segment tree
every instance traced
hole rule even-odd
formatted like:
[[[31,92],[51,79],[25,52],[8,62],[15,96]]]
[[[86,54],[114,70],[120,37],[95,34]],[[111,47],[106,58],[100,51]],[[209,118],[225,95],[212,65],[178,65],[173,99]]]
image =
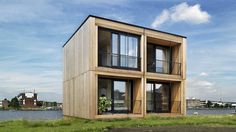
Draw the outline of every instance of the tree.
[[[17,98],[18,97],[15,97],[11,99],[10,105],[12,108],[19,109],[20,107],[19,102]]]
[[[53,102],[53,106],[56,107],[57,106],[57,102]]]
[[[227,108],[231,108],[232,107],[230,103],[226,103],[224,107]]]
[[[37,101],[37,106],[42,107],[43,105],[43,101]]]
[[[214,108],[219,108],[221,106],[219,104],[215,103],[214,106]]]
[[[212,102],[211,101],[207,101],[206,106],[207,108],[211,108],[212,104]]]

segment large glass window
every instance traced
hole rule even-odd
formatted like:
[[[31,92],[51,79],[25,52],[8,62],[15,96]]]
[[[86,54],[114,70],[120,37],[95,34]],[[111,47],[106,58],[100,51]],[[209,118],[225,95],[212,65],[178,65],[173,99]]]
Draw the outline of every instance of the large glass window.
[[[146,93],[146,101],[147,106],[146,108],[147,112],[155,112],[159,113],[164,112],[169,112],[170,110],[170,86],[169,84],[161,83],[149,83],[147,84]]]
[[[121,61],[120,65],[121,67],[138,68],[138,39],[137,37],[122,35],[120,35],[120,63]]]
[[[169,73],[170,57],[169,53],[169,49],[160,47],[157,47],[155,53],[156,51],[156,72],[163,73]]]
[[[116,34],[112,34],[112,65],[114,66],[118,66],[118,64],[119,60],[118,62],[119,57],[118,55],[119,53],[119,48],[118,41],[119,43],[118,39],[118,35]]]
[[[98,81],[98,98],[101,97],[106,97],[112,101],[112,106],[106,110],[106,112],[113,113],[128,113],[132,111],[132,81],[118,80],[102,78],[99,78]]]
[[[127,53],[128,49],[127,44],[127,37],[123,35],[120,35],[120,47],[121,61],[121,66],[123,67],[127,67],[127,60],[128,62],[127,58],[128,60],[127,56],[128,54]]]
[[[111,30],[103,29],[99,29],[99,45],[105,45],[103,46],[99,46],[99,66],[110,66],[112,67],[138,69],[139,63],[139,37],[135,35],[132,35],[115,31]],[[109,37],[105,39],[103,35],[108,36],[105,34],[110,34],[111,37]],[[104,44],[105,42],[109,44]],[[107,40],[110,38],[110,41]],[[110,48],[111,50],[108,49]],[[103,63],[106,62],[108,63]]]
[[[104,30],[99,30],[99,34],[98,35],[99,39],[98,44],[99,42],[98,47],[99,50],[98,55],[99,59],[98,60],[100,66],[110,66],[112,65],[111,62],[112,57],[111,56],[109,53],[111,53],[111,33]]]
[[[131,89],[130,82],[122,81],[115,81],[113,82],[114,84],[114,111],[119,112],[121,113],[126,111],[131,110],[131,104],[130,106],[131,98]]]
[[[153,72],[169,74],[170,73],[170,69],[172,62],[171,63],[171,58],[170,51],[171,53],[170,47],[154,45],[155,44],[148,44],[147,49],[147,71],[149,72]]]
[[[112,81],[108,79],[98,79],[98,86],[99,84],[98,91],[98,97],[105,97],[110,100],[112,100]],[[108,112],[112,112],[110,111],[112,110],[110,106],[106,111]]]

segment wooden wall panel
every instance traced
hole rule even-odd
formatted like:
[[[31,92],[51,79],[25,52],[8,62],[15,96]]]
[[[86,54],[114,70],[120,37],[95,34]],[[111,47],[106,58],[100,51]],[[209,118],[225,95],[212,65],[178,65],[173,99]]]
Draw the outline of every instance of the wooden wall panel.
[[[66,98],[67,94],[66,90],[67,88],[66,87],[66,83],[63,83],[63,115],[67,115],[67,112],[66,107],[67,109]]]
[[[116,30],[127,32],[135,34],[137,34],[141,35],[143,33],[143,29],[141,28],[131,26],[119,23],[109,21],[101,19],[97,19],[97,17],[95,21],[96,25],[97,25],[101,27],[103,27]]]
[[[98,99],[97,94],[98,96],[97,91],[97,87],[98,79],[96,74],[94,73],[96,72],[91,71],[89,72],[90,74],[88,82],[90,84],[89,88],[90,90],[89,95],[90,101],[89,106],[90,104],[90,109],[89,114],[90,112],[90,118],[95,118],[95,117],[97,114],[97,97]]]
[[[133,102],[134,100],[133,105],[133,113],[136,114],[141,114],[142,112],[142,100],[141,96],[142,90],[141,79],[136,79],[132,82],[134,83],[133,88]]]
[[[182,66],[183,64],[182,69],[182,75],[183,79],[186,79],[186,54],[187,42],[186,38],[183,38],[183,41],[181,45],[181,51],[182,55],[181,53]]]
[[[180,45],[180,44],[172,47],[172,54],[171,58],[172,56],[172,61],[175,62],[171,65],[173,65],[172,74],[176,74],[181,73],[182,75],[182,69],[181,71],[182,64],[179,65],[180,62],[181,64],[180,53],[181,55]]]
[[[79,77],[78,76],[74,78],[74,115],[78,117],[79,115],[79,110],[78,112],[79,108],[79,104],[78,106],[79,102],[78,103],[79,99],[79,95],[78,97],[79,91]]]
[[[186,115],[186,95],[185,90],[186,92],[185,88],[186,90],[186,80],[183,80],[181,83],[181,103],[182,101],[181,106],[181,114]]]
[[[145,76],[141,79],[142,90],[142,94],[141,92],[142,96],[142,107],[143,105],[142,114],[144,116],[146,116],[146,92],[147,80]]]
[[[181,84],[180,82],[176,83],[178,82],[172,84],[171,93],[171,112],[174,113],[180,113],[181,109],[181,102],[182,104],[181,99]]]
[[[170,41],[178,43],[182,43],[182,37],[175,36],[173,35],[163,33],[150,30],[146,29],[145,30],[145,35],[153,38],[162,38],[160,39]]]
[[[64,115],[81,117],[84,118],[91,118],[90,112],[91,114],[91,108],[92,104],[93,104],[90,97],[92,90],[90,80],[91,80],[90,75],[91,77],[90,69],[93,62],[92,59],[92,55],[93,51],[91,51],[92,47],[92,43],[94,43],[94,38],[95,22],[94,18],[89,18],[80,29],[79,31],[74,34],[74,35],[64,47],[63,50],[64,55],[63,58],[64,63],[63,76],[64,74],[63,81],[63,91],[64,89],[63,99],[64,105],[63,109],[63,113]]]
[[[74,103],[73,100],[73,93],[74,95],[73,90],[74,88],[73,83],[73,79],[69,81],[69,89],[68,89],[70,94],[69,99],[70,103],[69,101],[70,107],[69,105],[70,110],[69,111],[69,115],[73,115],[73,106],[74,108],[73,103]]]

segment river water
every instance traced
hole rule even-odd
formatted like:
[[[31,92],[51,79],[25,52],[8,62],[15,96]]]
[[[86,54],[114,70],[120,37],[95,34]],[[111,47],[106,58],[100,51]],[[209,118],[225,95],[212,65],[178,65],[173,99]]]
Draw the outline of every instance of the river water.
[[[35,120],[44,120],[55,119],[59,119],[63,117],[63,115],[61,110],[57,111],[0,111],[0,120],[14,120],[18,119]],[[207,110],[209,109],[198,110],[194,109],[196,110],[187,110],[187,115],[193,115],[194,112],[197,112],[199,116],[200,115],[223,115],[230,114],[236,111],[232,109],[217,109]]]
[[[231,114],[235,112],[235,110],[233,109],[209,109],[211,110],[207,109],[188,109],[187,111],[187,115],[193,115],[194,112],[197,112],[199,116],[200,115],[220,115]]]
[[[53,111],[49,110],[51,111],[0,111],[0,120],[14,120],[18,119],[35,120],[45,120],[54,119],[58,119],[62,118],[63,115],[61,110],[57,111]]]

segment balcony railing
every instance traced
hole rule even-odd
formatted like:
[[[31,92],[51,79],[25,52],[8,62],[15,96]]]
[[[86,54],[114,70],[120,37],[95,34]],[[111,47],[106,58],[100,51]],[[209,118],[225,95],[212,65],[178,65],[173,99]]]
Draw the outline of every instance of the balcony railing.
[[[152,63],[151,64],[149,63],[147,67],[148,68],[147,71],[149,72],[153,72],[165,74],[168,74],[181,75],[181,63],[177,62],[162,60],[157,60]]]
[[[109,67],[125,69],[130,69],[139,70],[140,68],[140,62],[141,58],[134,56],[124,55],[120,54],[108,53],[99,53],[99,66]]]
[[[165,102],[158,102],[158,101],[154,103],[153,99],[151,102],[151,100],[147,100],[146,103],[146,108],[147,112],[152,113],[180,113],[181,111],[181,102],[179,101],[174,101],[163,103]]]

